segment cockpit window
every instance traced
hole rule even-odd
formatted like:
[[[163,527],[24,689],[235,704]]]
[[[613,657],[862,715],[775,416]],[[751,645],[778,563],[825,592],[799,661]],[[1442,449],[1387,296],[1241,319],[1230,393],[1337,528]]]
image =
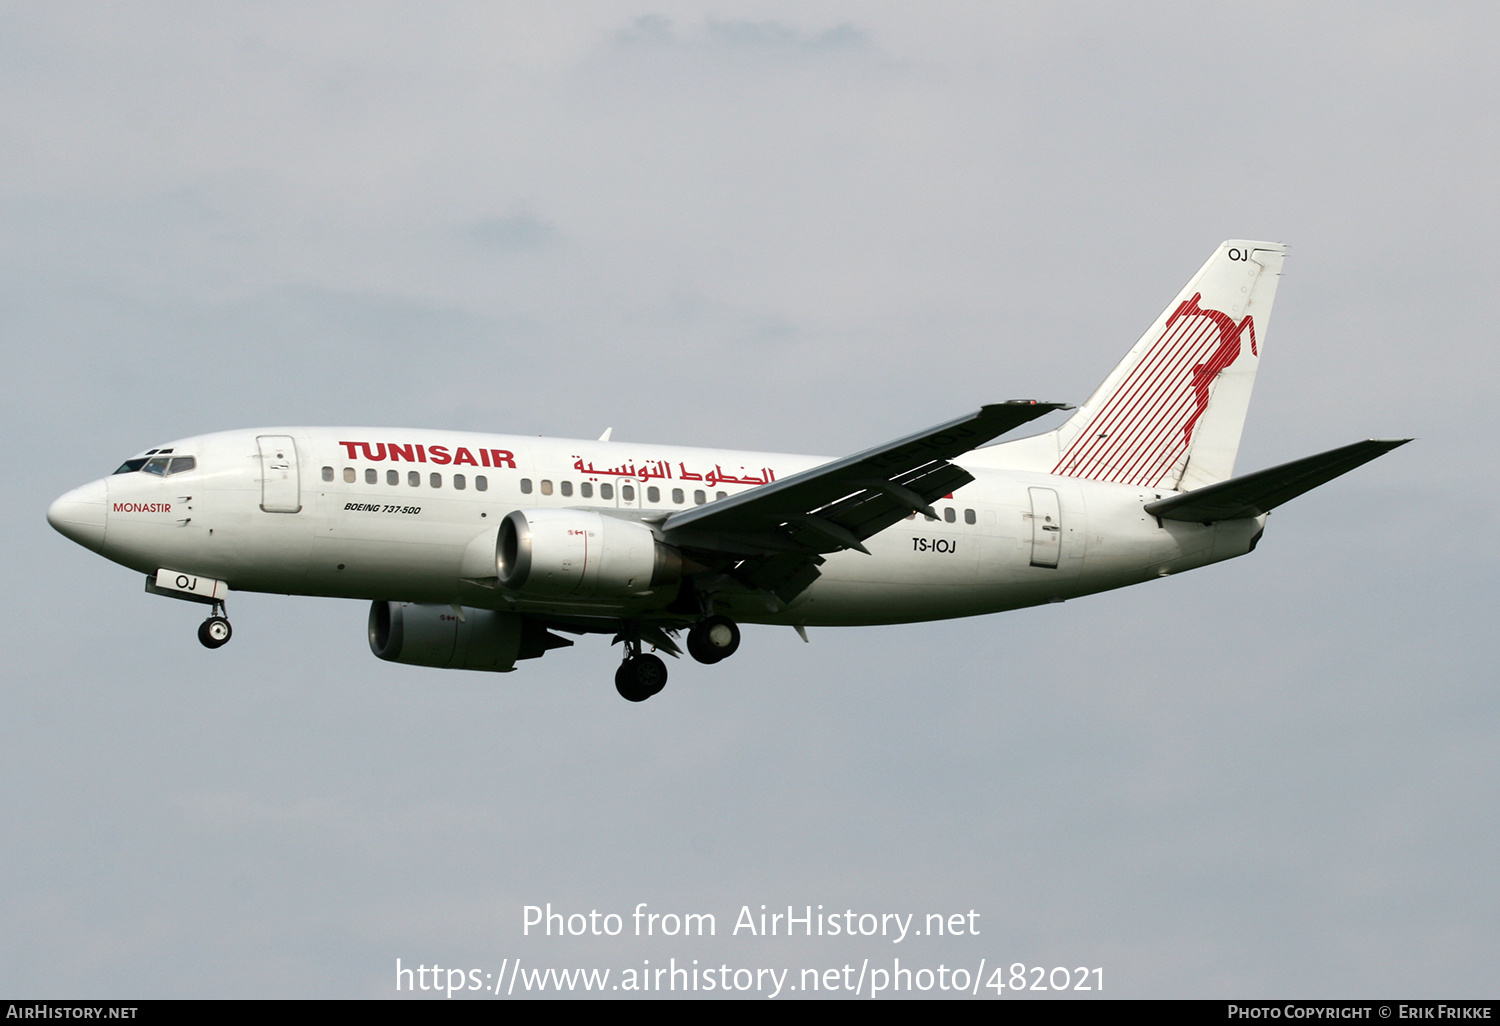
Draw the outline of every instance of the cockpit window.
[[[128,460],[113,472],[117,475],[142,471],[163,476],[173,475],[196,469],[196,459],[192,456],[178,456],[174,457],[160,454],[172,453],[170,449],[149,450],[146,455]]]

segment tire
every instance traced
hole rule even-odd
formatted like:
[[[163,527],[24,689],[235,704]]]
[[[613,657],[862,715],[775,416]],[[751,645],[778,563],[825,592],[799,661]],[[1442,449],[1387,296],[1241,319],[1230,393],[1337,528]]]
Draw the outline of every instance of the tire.
[[[631,665],[632,660],[628,659],[620,665],[615,674],[615,687],[621,697],[630,702],[640,702],[651,696],[637,687]]]
[[[691,657],[702,664],[711,665],[718,662],[721,657],[708,646],[702,635],[695,626],[688,634],[686,642],[686,648]]]
[[[644,654],[632,660],[634,677],[638,686],[645,690],[647,697],[657,694],[664,689],[668,676],[667,667],[662,659],[652,654]]]
[[[715,615],[706,618],[694,626],[691,633],[698,636],[700,645],[705,652],[713,654],[713,663],[727,658],[736,652],[740,644],[741,634],[737,624],[727,616]]]
[[[228,620],[218,616],[213,616],[203,621],[198,630],[198,639],[203,646],[210,649],[217,649],[227,643],[232,636],[232,629]]]
[[[662,660],[654,655],[643,655],[625,660],[617,670],[615,676],[616,691],[629,702],[642,702],[664,689],[667,677],[667,670]]]

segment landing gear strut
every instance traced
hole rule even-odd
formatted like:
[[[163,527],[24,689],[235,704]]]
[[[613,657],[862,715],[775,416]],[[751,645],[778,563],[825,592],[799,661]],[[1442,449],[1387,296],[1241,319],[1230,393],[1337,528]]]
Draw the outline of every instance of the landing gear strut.
[[[740,630],[732,619],[721,615],[712,615],[701,620],[689,630],[686,647],[695,660],[705,664],[713,664],[734,654],[740,643]]]
[[[232,636],[232,628],[225,614],[223,602],[214,602],[211,616],[203,622],[198,629],[198,638],[201,644],[210,649],[216,649],[227,643]]]

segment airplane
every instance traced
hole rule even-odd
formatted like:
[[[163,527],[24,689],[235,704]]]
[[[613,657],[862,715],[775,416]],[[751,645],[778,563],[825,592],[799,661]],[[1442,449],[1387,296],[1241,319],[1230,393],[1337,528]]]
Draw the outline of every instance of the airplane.
[[[225,601],[232,590],[367,599],[369,645],[378,658],[410,665],[504,672],[591,633],[609,635],[625,649],[614,681],[621,697],[639,703],[664,689],[668,668],[654,650],[712,665],[736,653],[743,623],[807,627],[891,624],[995,613],[1141,583],[1252,552],[1273,508],[1411,440],[1370,439],[1239,477],[1232,472],[1286,249],[1281,244],[1230,239],[1213,254],[1083,405],[1009,400],[840,459],[611,441],[555,439],[415,429],[272,427],[187,437],[129,457],[114,473],[62,495],[48,508],[48,522],[70,540],[145,575],[146,592],[210,605],[198,637],[211,650],[231,639]],[[1074,410],[1055,430],[990,445],[992,441],[1054,410]]]

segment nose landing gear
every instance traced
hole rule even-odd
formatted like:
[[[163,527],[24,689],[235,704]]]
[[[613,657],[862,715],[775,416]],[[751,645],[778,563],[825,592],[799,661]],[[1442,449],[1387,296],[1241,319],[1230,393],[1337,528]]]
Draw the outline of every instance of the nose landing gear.
[[[198,639],[203,646],[210,649],[216,649],[227,643],[232,636],[232,628],[226,616],[224,606],[220,601],[213,604],[212,615],[200,624],[198,631]]]

